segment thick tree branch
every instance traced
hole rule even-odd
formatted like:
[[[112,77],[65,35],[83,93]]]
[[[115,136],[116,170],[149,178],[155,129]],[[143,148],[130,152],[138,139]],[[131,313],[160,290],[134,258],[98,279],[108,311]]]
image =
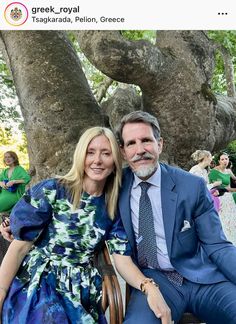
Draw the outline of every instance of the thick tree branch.
[[[216,109],[215,133],[215,138],[214,151],[216,151],[228,145],[229,141],[230,142],[236,138],[236,99],[220,95],[216,95],[217,102]]]
[[[114,80],[108,77],[105,77],[103,81],[103,82],[100,83],[98,88],[94,91],[95,96],[98,103],[101,103],[102,99],[104,99],[106,95],[108,89],[113,82]]]
[[[109,117],[110,127],[115,128],[120,121],[121,117],[130,112],[135,110],[139,110],[142,109],[141,97],[137,93],[133,86],[123,84],[119,84],[119,85],[116,89],[111,97],[106,101],[102,102],[102,107],[104,111]]]
[[[111,78],[121,82],[130,83],[142,86],[145,83],[152,80],[160,71],[166,60],[158,48],[147,41],[142,40],[140,41],[131,41],[127,40],[117,31],[78,31],[78,38],[81,49],[87,57],[98,69]]]

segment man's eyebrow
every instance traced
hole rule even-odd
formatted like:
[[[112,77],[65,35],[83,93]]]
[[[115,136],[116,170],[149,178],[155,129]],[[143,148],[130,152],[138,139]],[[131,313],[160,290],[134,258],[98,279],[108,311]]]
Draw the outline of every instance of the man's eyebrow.
[[[135,143],[135,140],[131,139],[132,140],[128,140],[126,143],[125,141],[125,145],[131,144]]]
[[[150,140],[152,141],[153,140],[152,137],[146,136],[148,137],[145,137],[141,138],[141,141]]]

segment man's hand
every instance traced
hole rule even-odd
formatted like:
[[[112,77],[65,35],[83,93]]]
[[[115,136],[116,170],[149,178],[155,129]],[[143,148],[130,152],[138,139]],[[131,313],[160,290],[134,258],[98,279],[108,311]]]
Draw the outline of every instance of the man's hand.
[[[160,291],[156,286],[151,283],[149,283],[145,285],[145,292],[149,306],[156,316],[157,317],[161,319],[161,323],[164,324],[171,324],[172,322],[171,315],[171,311],[167,304],[166,303]]]
[[[0,226],[0,231],[5,240],[12,242],[11,241],[14,239],[10,229],[9,220],[7,220],[5,219]]]

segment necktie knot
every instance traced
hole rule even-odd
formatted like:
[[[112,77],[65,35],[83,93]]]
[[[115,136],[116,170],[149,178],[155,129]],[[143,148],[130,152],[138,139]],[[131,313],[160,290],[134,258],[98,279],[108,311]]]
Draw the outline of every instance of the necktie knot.
[[[150,187],[152,185],[150,183],[146,182],[140,182],[140,184],[139,184],[141,188],[142,193],[146,193]]]

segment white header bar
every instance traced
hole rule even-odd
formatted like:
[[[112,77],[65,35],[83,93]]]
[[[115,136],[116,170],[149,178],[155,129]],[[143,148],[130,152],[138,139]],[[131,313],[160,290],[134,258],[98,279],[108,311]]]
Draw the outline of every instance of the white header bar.
[[[183,29],[202,30],[232,30],[236,29],[236,0],[231,0],[147,0],[143,1],[131,0],[122,0],[118,1],[106,0],[55,0],[51,1],[39,0],[2,1],[0,4],[0,18],[2,30],[114,30],[151,30],[179,30]]]

